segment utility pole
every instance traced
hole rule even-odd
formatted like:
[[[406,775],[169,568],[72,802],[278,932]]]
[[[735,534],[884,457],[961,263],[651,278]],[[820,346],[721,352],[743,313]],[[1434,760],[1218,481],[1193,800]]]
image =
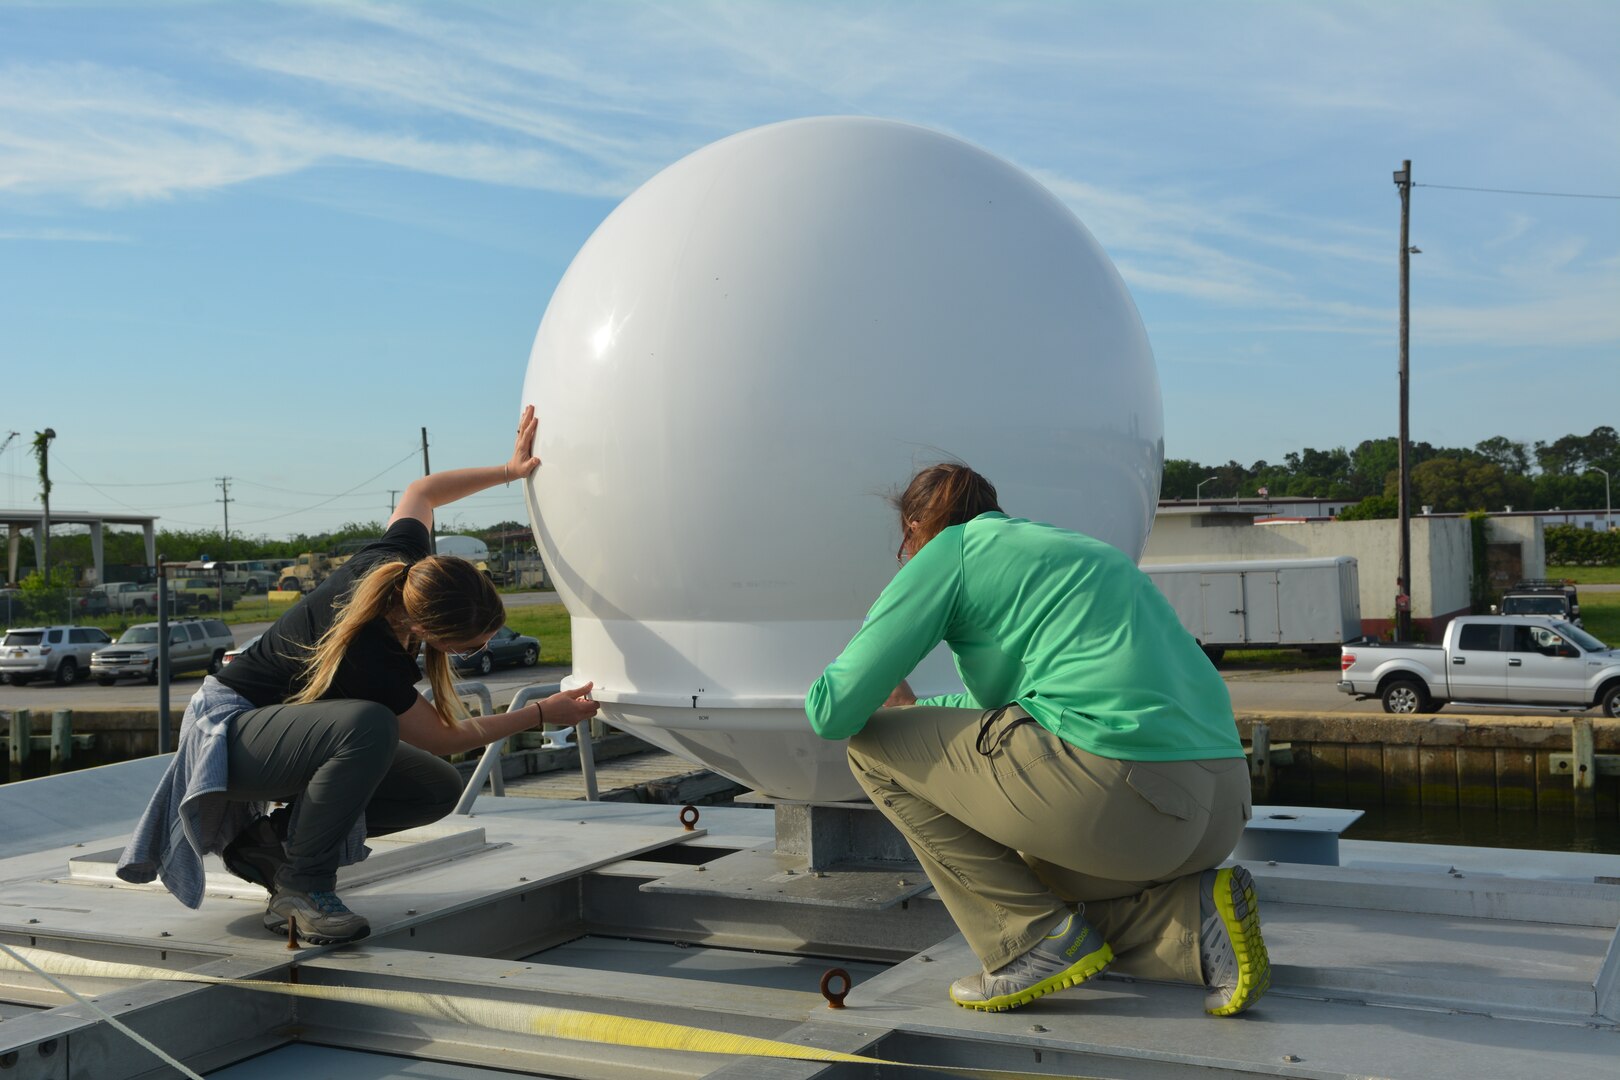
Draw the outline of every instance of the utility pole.
[[[224,535],[223,540],[224,558],[229,559],[229,513],[228,506],[233,500],[228,493],[228,486],[231,478],[227,477],[216,478],[222,490],[222,497],[216,501],[222,504],[224,516]]]
[[[424,476],[430,475],[431,471],[429,461],[428,441],[426,429],[424,425],[421,429],[421,435]],[[430,551],[436,552],[436,520],[430,520],[429,530],[430,536]]]
[[[1409,266],[1412,250],[1409,244],[1409,214],[1412,179],[1411,160],[1404,160],[1402,169],[1394,173],[1394,181],[1399,190],[1401,210],[1399,262],[1399,410],[1398,479],[1399,558],[1402,587],[1410,596],[1414,584],[1411,571],[1410,534],[1409,391]],[[1409,640],[1411,635],[1411,617],[1409,608],[1396,613],[1396,640]]]
[[[392,514],[397,506],[397,495],[400,489],[389,489],[390,499],[389,513]]]

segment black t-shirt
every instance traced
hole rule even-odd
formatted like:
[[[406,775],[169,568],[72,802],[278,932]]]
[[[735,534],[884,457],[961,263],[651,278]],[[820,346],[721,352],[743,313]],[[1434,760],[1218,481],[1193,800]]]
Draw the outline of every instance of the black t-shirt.
[[[279,704],[298,693],[305,683],[304,674],[310,650],[335,619],[335,607],[347,598],[364,572],[381,562],[401,560],[411,564],[430,554],[430,536],[424,524],[412,518],[401,518],[377,541],[367,545],[273,623],[254,644],[215,677],[258,707]],[[398,715],[408,710],[416,701],[415,683],[422,677],[414,659],[405,651],[384,617],[370,621],[353,640],[338,667],[331,685],[321,699],[358,699],[381,703]]]

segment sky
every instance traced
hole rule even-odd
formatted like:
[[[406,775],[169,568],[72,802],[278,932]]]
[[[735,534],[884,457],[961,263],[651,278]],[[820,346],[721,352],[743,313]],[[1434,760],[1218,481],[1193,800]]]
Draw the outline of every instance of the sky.
[[[1609,0],[1513,2],[918,2],[17,3],[0,0],[0,441],[0,507],[38,505],[31,434],[51,426],[54,509],[154,513],[171,529],[218,528],[222,477],[229,477],[231,532],[282,536],[386,517],[393,493],[420,473],[423,426],[435,469],[504,461],[531,343],[553,288],[590,232],[636,187],[689,152],[742,129],[807,115],[866,115],[917,123],[972,141],[1041,179],[1088,227],[1120,268],[1148,329],[1163,387],[1167,457],[1247,464],[1396,434],[1399,199],[1391,174],[1411,158],[1411,429],[1414,440],[1464,447],[1496,434],[1529,443],[1620,423],[1620,7]],[[440,510],[449,531],[523,518],[514,490],[496,489]]]

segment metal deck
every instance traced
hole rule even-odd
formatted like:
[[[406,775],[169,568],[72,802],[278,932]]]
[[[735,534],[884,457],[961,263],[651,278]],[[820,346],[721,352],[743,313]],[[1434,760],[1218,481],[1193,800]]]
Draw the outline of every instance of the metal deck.
[[[1098,1077],[1604,1077],[1620,1076],[1620,857],[1343,841],[1343,867],[1253,863],[1274,970],[1273,991],[1247,1016],[1219,1021],[1202,1015],[1200,989],[1110,977],[1005,1014],[978,1014],[950,1004],[945,988],[975,962],[930,890],[885,907],[855,907],[735,894],[652,890],[736,852],[772,853],[774,815],[761,807],[704,807],[697,832],[683,831],[672,806],[481,798],[471,818],[455,818],[377,849],[373,860],[345,872],[344,898],[373,921],[373,937],[352,946],[292,952],[258,925],[264,893],[220,875],[201,911],[191,913],[161,891],[110,884],[105,870],[154,786],[164,760],[148,759],[0,788],[0,940],[92,957],[238,977],[284,978],[295,964],[299,982],[419,990],[653,1019],[919,1063]],[[924,1075],[916,1069],[695,1055],[500,1033],[348,1003],[317,1003],[213,985],[92,982],[77,987],[200,1074],[236,1080],[276,1077],[467,1080],[489,1076],[813,1078]],[[113,1080],[174,1075],[124,1036],[33,976],[0,971],[0,1080]],[[843,1011],[827,1009],[816,983],[829,966],[850,967],[856,983]]]

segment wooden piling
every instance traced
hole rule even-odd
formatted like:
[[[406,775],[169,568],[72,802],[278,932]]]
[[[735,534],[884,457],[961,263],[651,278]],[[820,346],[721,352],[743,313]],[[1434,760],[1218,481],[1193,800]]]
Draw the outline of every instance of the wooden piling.
[[[1590,819],[1596,817],[1596,766],[1594,736],[1591,719],[1584,717],[1577,717],[1572,720],[1571,734],[1574,763],[1572,782],[1573,809],[1577,817]]]
[[[72,735],[72,709],[55,710],[52,715],[50,741],[50,763],[53,771],[58,771],[66,767],[71,759],[73,742]]]
[[[28,709],[16,709],[11,713],[9,729],[9,761],[12,771],[20,774],[28,758],[31,747],[31,715]]]
[[[1269,801],[1273,787],[1275,774],[1272,759],[1268,725],[1262,722],[1255,722],[1252,727],[1251,736],[1251,756],[1250,761],[1251,793],[1255,801]]]

